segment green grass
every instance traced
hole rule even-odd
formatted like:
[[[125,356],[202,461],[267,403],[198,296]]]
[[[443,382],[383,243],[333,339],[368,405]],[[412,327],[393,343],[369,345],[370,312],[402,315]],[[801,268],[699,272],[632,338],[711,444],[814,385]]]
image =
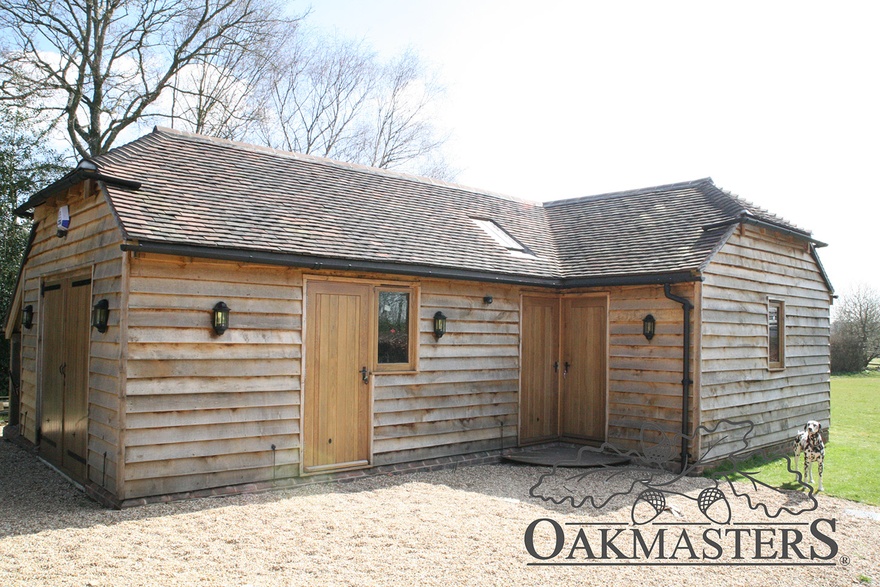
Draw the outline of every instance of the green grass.
[[[880,485],[876,481],[876,463],[880,461],[880,372],[866,372],[858,375],[834,376],[831,380],[831,429],[830,441],[826,446],[824,486],[827,495],[880,506]],[[757,478],[770,486],[791,489],[798,489],[794,475],[788,471],[787,460],[783,457],[770,461],[753,458],[736,465],[738,470],[758,471]],[[706,473],[713,475],[725,471],[723,466]],[[818,482],[815,464],[813,468],[814,479]],[[802,468],[802,458],[796,466]]]

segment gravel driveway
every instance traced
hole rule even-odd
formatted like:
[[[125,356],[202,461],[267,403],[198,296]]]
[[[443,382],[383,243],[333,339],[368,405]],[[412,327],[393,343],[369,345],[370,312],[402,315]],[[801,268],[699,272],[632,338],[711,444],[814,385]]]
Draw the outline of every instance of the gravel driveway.
[[[595,550],[600,525],[621,529],[626,538],[632,497],[598,511],[550,505],[529,496],[529,489],[547,469],[508,465],[463,467],[453,470],[380,477],[259,494],[152,505],[121,511],[101,509],[27,452],[0,441],[0,585],[153,586],[184,585],[272,586],[305,585],[618,585],[750,585],[853,585],[868,577],[880,582],[880,509],[820,495],[819,509],[796,519],[805,534],[810,532],[807,523],[820,518],[837,520],[833,537],[840,550],[827,566],[732,566],[720,563],[740,563],[728,551],[712,564],[700,566],[635,566],[629,561],[603,566],[585,558],[583,548],[576,548],[578,528],[587,528]],[[527,552],[523,538],[530,523],[542,518],[555,520],[565,532],[564,551],[551,561],[589,563],[578,566],[534,566],[539,561]],[[687,498],[673,495],[667,500],[673,511],[663,513],[665,533],[677,537],[685,526],[694,536],[717,525],[683,526],[683,521],[701,521],[694,499],[702,486],[699,479],[679,482],[694,485]],[[551,522],[540,522],[535,533],[535,549],[544,557],[552,551],[555,538]],[[768,521],[732,498],[733,522],[746,529],[750,522]],[[778,531],[765,540],[764,553],[780,549]],[[638,526],[648,535],[655,535],[660,526]],[[687,550],[676,550],[679,562],[688,562]],[[827,544],[813,540],[819,551],[828,553]],[[829,469],[825,484],[833,484],[833,472]]]

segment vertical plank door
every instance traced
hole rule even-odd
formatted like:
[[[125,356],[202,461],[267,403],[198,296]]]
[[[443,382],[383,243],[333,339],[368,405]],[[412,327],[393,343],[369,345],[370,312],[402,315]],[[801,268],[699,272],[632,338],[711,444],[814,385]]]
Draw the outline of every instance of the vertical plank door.
[[[307,284],[306,331],[306,370],[304,376],[303,465],[306,472],[364,466],[369,464],[372,414],[369,377],[363,375],[370,370],[370,287],[363,284],[313,281]]]
[[[67,277],[45,282],[43,289],[41,307],[42,351],[40,381],[40,394],[41,430],[40,453],[79,481],[87,477],[88,408],[88,366],[90,335],[91,279],[87,277],[75,278]]]
[[[561,436],[566,438],[599,441],[605,441],[607,360],[606,343],[607,329],[606,324],[607,316],[606,299],[599,297],[563,298],[563,344],[562,387],[560,407],[561,419]]]
[[[522,302],[521,365],[520,427],[519,436],[521,445],[556,438],[559,433],[558,423],[559,399],[558,391],[559,371],[559,297],[524,296]]]
[[[66,364],[63,426],[64,434],[64,450],[62,456],[62,466],[77,478],[82,479],[86,477],[88,425],[88,380],[91,298],[91,278],[73,279],[66,293],[64,347]]]
[[[64,305],[65,293],[60,282],[47,282],[43,285],[39,316],[42,341],[40,372],[40,452],[47,460],[60,466],[62,462],[63,448],[63,405],[66,365],[64,354]]]

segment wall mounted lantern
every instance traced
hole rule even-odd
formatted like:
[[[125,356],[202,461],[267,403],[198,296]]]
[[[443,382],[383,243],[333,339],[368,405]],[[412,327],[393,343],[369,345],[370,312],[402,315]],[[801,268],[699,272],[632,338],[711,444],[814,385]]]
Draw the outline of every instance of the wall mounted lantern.
[[[493,297],[491,296],[484,296],[483,301],[485,304],[489,305],[493,303]]]
[[[440,311],[435,313],[433,320],[434,330],[434,337],[438,340],[446,333],[447,317]]]
[[[108,329],[109,313],[109,303],[107,299],[102,299],[93,305],[92,314],[91,325],[101,333],[105,333]]]
[[[27,329],[31,329],[33,325],[34,310],[32,305],[28,305],[23,308],[22,313],[22,325]]]
[[[655,333],[655,329],[656,323],[655,318],[650,314],[643,319],[643,333],[646,339],[650,341],[654,337]]]
[[[213,316],[212,323],[214,331],[218,336],[223,334],[229,327],[229,318],[230,308],[222,301],[216,304],[213,308]]]

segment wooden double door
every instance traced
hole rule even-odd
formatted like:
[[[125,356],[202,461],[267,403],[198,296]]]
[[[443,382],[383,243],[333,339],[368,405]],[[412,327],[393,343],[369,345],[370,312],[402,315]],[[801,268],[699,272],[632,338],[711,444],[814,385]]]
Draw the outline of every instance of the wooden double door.
[[[42,344],[40,380],[40,452],[46,459],[60,467],[77,480],[85,480],[87,475],[88,409],[88,365],[90,334],[91,279],[87,276],[58,278],[44,282],[42,287],[41,314]]]
[[[602,442],[606,439],[607,345],[607,298],[603,296],[572,297],[524,296],[522,304],[521,388],[520,405],[520,444],[526,444],[557,439]]]
[[[303,410],[303,468],[306,473],[366,466],[370,463],[372,410],[370,379],[371,287],[365,284],[316,280],[308,282],[306,290],[306,341]]]

